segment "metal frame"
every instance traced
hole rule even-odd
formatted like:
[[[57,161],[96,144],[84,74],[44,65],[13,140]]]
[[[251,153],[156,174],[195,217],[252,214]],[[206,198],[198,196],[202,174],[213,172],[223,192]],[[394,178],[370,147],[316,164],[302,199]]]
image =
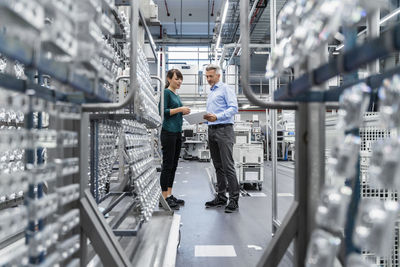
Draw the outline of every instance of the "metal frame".
[[[339,74],[355,70],[364,64],[368,63],[392,52],[400,50],[400,41],[398,37],[400,30],[400,26],[395,27],[385,33],[382,37],[374,39],[345,53],[323,65],[317,59],[321,59],[326,62],[326,53],[324,49],[319,52],[316,58],[310,58],[308,64],[308,72],[297,79],[287,86],[282,88],[275,92],[275,99],[287,101],[299,101],[294,104],[295,108],[276,102],[268,103],[256,98],[248,84],[249,64],[249,29],[246,17],[248,13],[248,2],[241,0],[241,30],[243,34],[242,42],[241,69],[244,92],[250,102],[261,107],[273,109],[296,109],[296,145],[295,200],[293,204],[258,264],[258,266],[278,266],[281,259],[284,255],[291,241],[295,236],[295,266],[304,266],[308,242],[314,226],[314,216],[316,204],[324,179],[324,164],[325,132],[324,125],[325,109],[338,108],[337,102],[342,91],[348,86],[322,92],[325,81]],[[371,84],[378,85],[382,79],[400,71],[400,67],[392,69],[388,74],[379,74],[363,80]],[[276,20],[276,16],[271,16],[272,20]],[[321,67],[313,69],[316,65]]]

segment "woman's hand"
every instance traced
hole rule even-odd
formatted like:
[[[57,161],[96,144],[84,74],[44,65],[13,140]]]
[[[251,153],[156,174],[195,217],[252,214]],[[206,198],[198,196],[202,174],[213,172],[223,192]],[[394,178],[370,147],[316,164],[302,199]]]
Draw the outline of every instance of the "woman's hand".
[[[190,113],[191,111],[189,107],[183,106],[184,107],[180,107],[180,113],[181,111],[183,115],[186,115]]]

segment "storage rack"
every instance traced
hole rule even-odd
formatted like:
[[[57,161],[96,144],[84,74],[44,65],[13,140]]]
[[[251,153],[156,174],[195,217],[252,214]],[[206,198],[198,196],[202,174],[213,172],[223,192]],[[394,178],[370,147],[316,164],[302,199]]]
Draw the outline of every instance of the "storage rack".
[[[129,172],[121,174],[120,188],[128,185],[129,190],[114,192],[107,188],[116,162],[120,162],[122,136],[130,134],[125,125],[140,124],[142,134],[157,127],[160,121],[156,116],[149,117],[140,111],[141,105],[136,102],[153,101],[148,81],[151,79],[148,72],[142,70],[147,88],[138,86],[137,66],[147,66],[136,42],[134,36],[138,31],[139,22],[149,32],[140,10],[138,1],[124,1],[123,5],[130,5],[131,19],[128,24],[118,13],[112,0],[71,1],[19,0],[0,2],[0,10],[8,21],[18,21],[6,32],[0,33],[0,54],[10,61],[16,60],[25,67],[26,80],[9,73],[0,73],[0,87],[12,93],[1,99],[2,107],[24,111],[24,130],[7,129],[1,134],[0,147],[24,149],[25,169],[13,174],[13,180],[9,174],[1,174],[0,180],[2,195],[24,190],[24,204],[10,210],[18,201],[6,202],[2,216],[0,236],[1,248],[7,246],[0,256],[0,265],[14,264],[20,266],[52,266],[58,264],[65,266],[86,266],[96,254],[104,266],[135,266],[135,262],[150,265],[151,259],[143,258],[141,250],[136,247],[142,240],[153,238],[147,228],[161,227],[166,231],[155,242],[161,242],[163,247],[169,242],[171,227],[179,227],[179,221],[174,220],[172,211],[152,213],[161,195],[153,167],[142,173],[133,168],[138,158],[129,158]],[[116,67],[124,63],[130,63],[129,92],[125,98],[120,98],[118,103],[110,103],[117,99],[115,83],[121,75]],[[136,211],[133,217],[137,222],[133,229],[126,222],[132,219],[131,209],[122,209],[117,204],[124,201],[132,203],[128,206]],[[38,36],[34,42],[28,42],[18,32],[28,26],[29,30],[21,32]],[[110,197],[114,198],[101,214],[98,204]],[[73,13],[85,12],[84,21],[73,19]],[[109,136],[116,130],[121,136],[115,144]],[[96,152],[103,150],[115,150],[119,153],[112,156]],[[111,222],[107,222],[106,215],[113,212],[118,213]],[[114,33],[120,36],[123,43],[117,44],[113,37]],[[93,129],[90,138],[96,141],[89,148],[89,129]],[[152,214],[156,216],[155,223],[146,224]],[[163,261],[164,251],[156,255],[157,260]],[[46,16],[54,18],[46,21],[50,26],[43,26]],[[135,109],[135,113],[124,109],[129,105]],[[96,42],[103,45],[101,51],[97,51]],[[107,131],[100,136],[95,128]],[[16,9],[16,4],[24,5],[24,10]],[[43,81],[51,77],[51,86]],[[43,118],[49,117],[48,125],[43,123]],[[125,52],[130,43],[130,55]],[[12,253],[6,250],[18,246]],[[142,152],[149,158],[148,149]],[[93,168],[89,169],[88,158]],[[88,170],[93,178],[89,180]],[[118,27],[114,28],[114,18]],[[113,127],[103,127],[104,123]],[[131,175],[136,170],[136,176]],[[90,183],[92,192],[88,188]]]
[[[399,33],[399,26],[390,29],[381,36],[356,47],[325,64],[304,74],[285,87],[278,89],[274,95],[275,102],[264,102],[256,97],[248,83],[249,63],[249,31],[247,18],[248,10],[248,4],[241,0],[241,29],[243,36],[242,43],[241,66],[242,80],[245,96],[255,105],[269,109],[283,109],[296,110],[296,158],[295,185],[295,200],[283,221],[278,226],[273,238],[257,266],[277,266],[293,239],[295,243],[295,265],[304,266],[307,245],[312,231],[315,227],[314,217],[316,206],[315,202],[319,197],[320,189],[323,184],[325,167],[324,118],[325,109],[338,108],[337,102],[341,93],[351,85],[363,81],[359,80],[352,83],[347,83],[338,89],[324,90],[324,83],[329,79],[340,74],[351,72],[366,64],[400,49]],[[375,88],[381,85],[383,79],[399,72],[399,68],[395,68],[382,74],[372,75],[364,80],[370,87]],[[353,218],[358,201],[356,197],[349,212]],[[354,250],[349,237],[347,237],[347,253]],[[351,235],[354,226],[350,224],[346,230],[347,236]],[[373,92],[371,102],[375,101],[376,91]],[[277,17],[271,15],[272,21]],[[271,2],[272,9],[275,4]],[[314,61],[314,66],[319,64]],[[357,191],[352,195],[357,196]],[[305,136],[309,138],[300,138]]]

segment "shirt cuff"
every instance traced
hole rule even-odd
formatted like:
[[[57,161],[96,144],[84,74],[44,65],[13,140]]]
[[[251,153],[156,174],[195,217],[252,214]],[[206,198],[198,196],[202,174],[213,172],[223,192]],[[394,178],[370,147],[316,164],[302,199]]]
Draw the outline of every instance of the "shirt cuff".
[[[170,109],[164,109],[164,116],[170,116]]]
[[[223,113],[225,112],[220,112],[222,113],[215,114],[217,118],[217,120],[222,120],[223,119],[225,114]]]

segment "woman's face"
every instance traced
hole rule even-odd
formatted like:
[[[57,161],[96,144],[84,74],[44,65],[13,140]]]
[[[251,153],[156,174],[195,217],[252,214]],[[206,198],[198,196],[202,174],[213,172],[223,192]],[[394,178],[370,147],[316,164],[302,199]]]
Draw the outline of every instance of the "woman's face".
[[[169,83],[171,88],[175,89],[179,89],[181,85],[183,80],[178,78],[176,75],[176,73],[174,73],[174,77],[173,75],[172,79],[168,78]]]

